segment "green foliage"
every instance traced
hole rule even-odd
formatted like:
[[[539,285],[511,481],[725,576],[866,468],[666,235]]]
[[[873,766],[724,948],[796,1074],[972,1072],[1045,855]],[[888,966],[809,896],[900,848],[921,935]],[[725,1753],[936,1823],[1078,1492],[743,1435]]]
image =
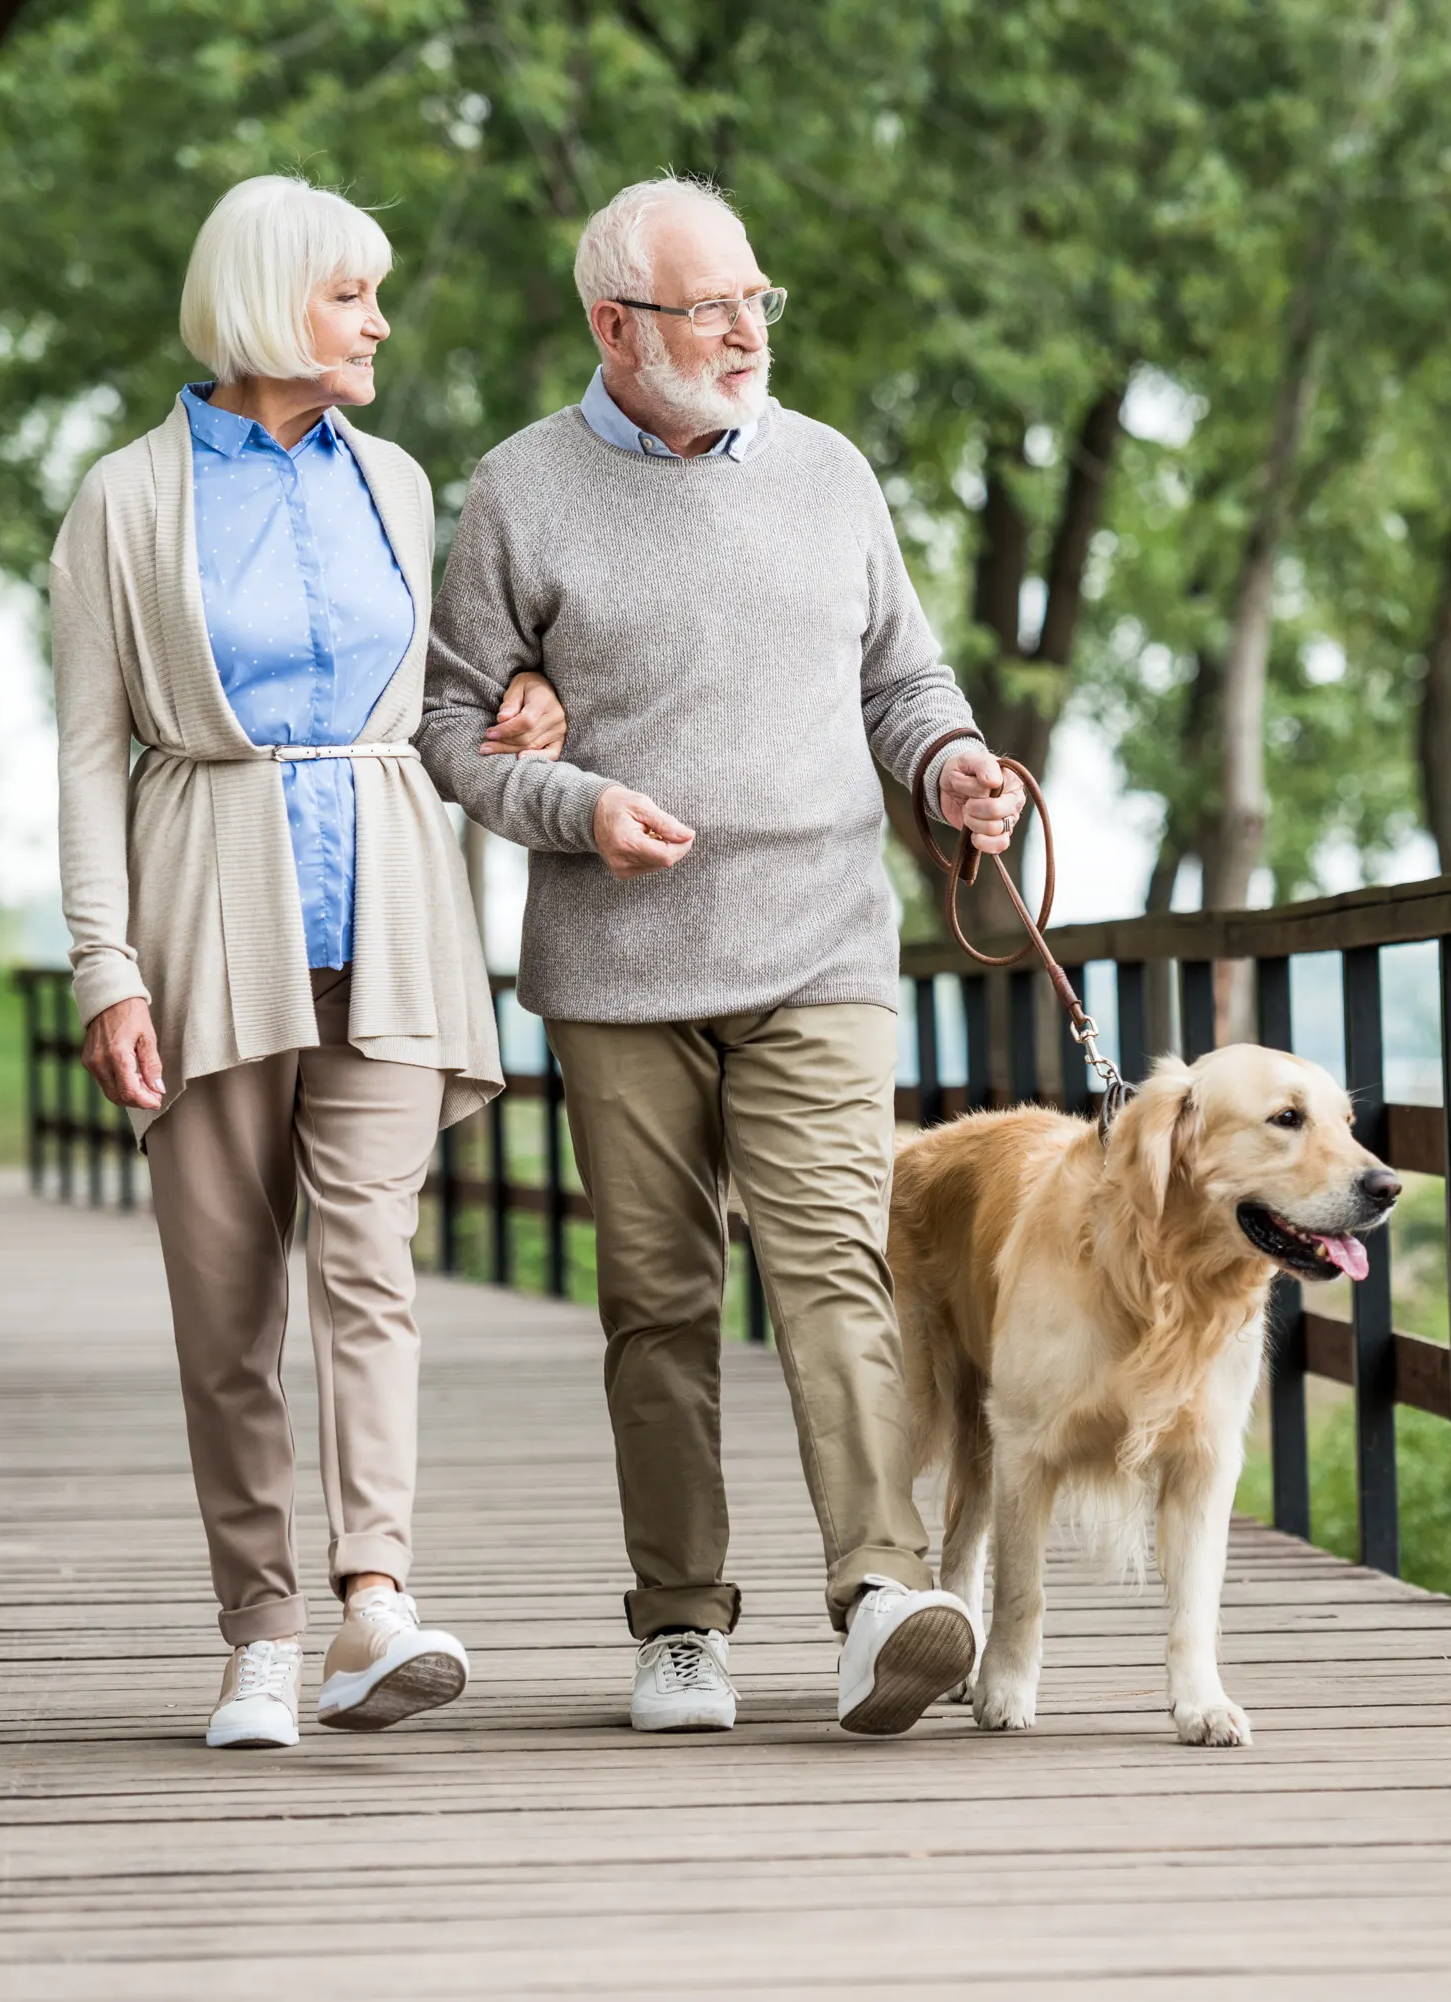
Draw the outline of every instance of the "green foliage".
[[[776,345],[782,397],[859,438],[882,472],[930,606],[969,687],[982,691],[1005,656],[1002,695],[1051,720],[1070,699],[1103,713],[1121,742],[1126,778],[1191,820],[1213,803],[1209,742],[1185,722],[1194,657],[1222,645],[1237,564],[1262,474],[1290,301],[1299,285],[1316,289],[1315,400],[1283,535],[1268,730],[1273,815],[1267,851],[1281,895],[1310,886],[1324,835],[1342,832],[1374,863],[1418,816],[1410,721],[1451,518],[1438,452],[1451,402],[1445,335],[1451,267],[1451,13],[1446,0],[1114,0],[918,0],[884,11],[855,0],[739,0],[368,0],[322,12],[300,0],[30,0],[0,55],[0,394],[10,425],[0,451],[0,568],[35,579],[83,458],[156,422],[192,365],[175,335],[176,301],[190,241],[210,202],[243,175],[295,168],[381,208],[399,258],[384,299],[394,323],[374,421],[424,461],[447,525],[475,457],[501,436],[577,395],[593,359],[570,278],[578,226],[620,183],[664,167],[715,174],[738,193],[766,268],[793,293]],[[1070,671],[1027,657],[982,621],[983,469],[1005,451],[1031,579],[1047,575],[1085,412],[1124,387],[1128,422],[1087,566]],[[1171,439],[1151,419],[1174,402],[1188,416]]]

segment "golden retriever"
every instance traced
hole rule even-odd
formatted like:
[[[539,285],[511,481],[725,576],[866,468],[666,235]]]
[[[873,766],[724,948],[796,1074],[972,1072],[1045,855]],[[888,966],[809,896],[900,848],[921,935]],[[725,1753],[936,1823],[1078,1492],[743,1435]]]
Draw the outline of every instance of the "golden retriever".
[[[1267,1293],[1276,1268],[1303,1279],[1366,1275],[1367,1251],[1355,1233],[1384,1222],[1401,1189],[1395,1176],[1352,1137],[1350,1099],[1322,1068],[1291,1055],[1239,1044],[1186,1064],[1166,1057],[1112,1126],[1106,1147],[1092,1122],[1039,1107],[968,1116],[910,1139],[897,1155],[889,1239],[920,1466],[947,1463],[942,1586],[963,1596],[981,1635],[986,1541],[993,1536],[993,1621],[971,1694],[978,1726],[1002,1730],[1032,1726],[1041,1661],[1044,1550],[1055,1497],[1062,1491],[1087,1531],[1127,1569],[1141,1567],[1152,1517],[1168,1607],[1168,1704],[1180,1740],[1195,1745],[1249,1744],[1250,1721],[1223,1689],[1215,1651],[1229,1521],[1262,1354]]]

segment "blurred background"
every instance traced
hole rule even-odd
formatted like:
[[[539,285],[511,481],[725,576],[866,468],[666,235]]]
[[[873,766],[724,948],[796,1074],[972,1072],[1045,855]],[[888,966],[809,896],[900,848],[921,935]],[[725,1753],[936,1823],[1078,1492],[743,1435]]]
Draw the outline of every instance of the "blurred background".
[[[95,455],[157,424],[195,367],[175,332],[180,281],[193,234],[216,196],[245,175],[293,169],[377,209],[398,254],[382,300],[393,324],[371,423],[423,461],[440,505],[441,554],[475,459],[501,437],[580,394],[595,360],[569,274],[580,223],[621,184],[665,168],[710,175],[735,195],[766,271],[792,295],[775,339],[777,395],[854,437],[878,469],[925,601],[991,743],[1045,773],[1062,854],[1060,919],[1269,903],[1451,870],[1451,311],[1451,0],[903,0],[887,9],[859,0],[354,0],[345,9],[281,0],[0,0],[0,958],[54,964],[65,951],[55,881],[53,743],[42,588],[47,550],[80,474]],[[1439,1097],[1435,949],[1406,948],[1387,995],[1386,1047],[1400,1100]],[[1397,1324],[1445,1340],[1443,1186],[1426,1176],[1402,1209]],[[473,853],[491,963],[514,965],[522,858],[493,841]],[[942,936],[901,795],[890,788],[893,872],[908,941]],[[1310,972],[1296,983],[1296,1041],[1338,1066],[1338,988]],[[18,1013],[8,981],[0,1005],[0,1147],[19,1157]],[[1451,1541],[1451,1470],[1441,1436],[1425,1453],[1433,1534]],[[1334,1508],[1355,1505],[1323,1489],[1316,1536],[1334,1544]],[[1333,1385],[1316,1384],[1325,1426],[1349,1426]]]

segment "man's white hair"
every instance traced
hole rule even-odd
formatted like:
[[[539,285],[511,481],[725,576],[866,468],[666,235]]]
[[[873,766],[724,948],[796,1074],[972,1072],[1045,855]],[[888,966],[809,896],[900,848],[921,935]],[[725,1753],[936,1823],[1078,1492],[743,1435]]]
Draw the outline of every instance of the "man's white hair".
[[[626,186],[589,218],[578,244],[574,267],[575,282],[586,315],[598,300],[645,297],[651,280],[653,260],[649,241],[652,224],[664,209],[682,204],[701,204],[740,221],[740,216],[720,189],[706,180],[668,174]]]
[[[377,220],[342,196],[293,176],[269,175],[245,179],[220,198],[199,230],[188,265],[180,306],[180,332],[185,345],[224,384],[250,376],[284,379],[317,378],[322,372],[307,336],[307,306],[315,289],[340,274],[377,284],[392,266],[392,248]]]

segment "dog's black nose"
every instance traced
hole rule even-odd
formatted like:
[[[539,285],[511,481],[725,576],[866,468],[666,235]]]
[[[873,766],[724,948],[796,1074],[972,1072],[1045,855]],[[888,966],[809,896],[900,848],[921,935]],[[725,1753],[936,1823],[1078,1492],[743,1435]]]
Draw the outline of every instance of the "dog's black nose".
[[[1395,1203],[1402,1191],[1402,1184],[1396,1175],[1387,1168],[1379,1166],[1365,1172],[1361,1178],[1360,1185],[1363,1194],[1380,1209],[1388,1209]]]

